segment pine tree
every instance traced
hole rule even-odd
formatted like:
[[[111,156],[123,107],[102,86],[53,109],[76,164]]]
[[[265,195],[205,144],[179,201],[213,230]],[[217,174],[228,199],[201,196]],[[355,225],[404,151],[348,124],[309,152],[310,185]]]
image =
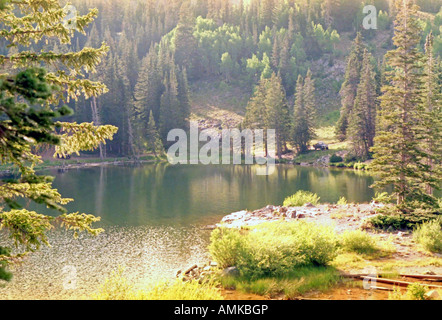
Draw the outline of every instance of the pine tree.
[[[422,105],[424,99],[422,85],[424,59],[418,48],[422,31],[417,18],[417,7],[412,0],[396,1],[397,15],[395,23],[395,33],[393,40],[396,49],[389,51],[386,56],[387,64],[393,69],[385,75],[389,85],[383,86],[377,134],[375,138],[375,144],[372,150],[375,156],[371,166],[380,179],[374,183],[374,188],[392,186],[398,209],[405,213],[409,213],[419,206],[434,205],[434,198],[428,195],[425,190],[428,180],[427,173],[430,169],[426,161],[428,153],[420,147],[425,144],[425,135],[422,135],[424,115]]]
[[[269,80],[264,102],[265,108],[265,118],[266,128],[275,130],[276,136],[276,152],[279,159],[281,159],[283,146],[289,137],[290,123],[288,105],[286,99],[286,94],[280,77],[273,73]]]
[[[175,50],[174,55],[176,64],[181,67],[185,67],[189,73],[189,76],[196,77],[197,73],[197,57],[196,59],[197,51],[196,52],[197,45],[193,33],[195,22],[192,13],[190,9],[190,1],[185,1],[181,6],[180,12],[180,16],[178,24],[176,29],[174,42]]]
[[[373,147],[373,142],[375,134],[376,108],[376,89],[375,74],[370,60],[371,56],[365,48],[363,58],[363,64],[361,72],[361,80],[359,84],[353,110],[349,118],[348,137],[351,142],[354,155],[362,159],[368,159],[370,156],[370,148]]]
[[[22,50],[10,55],[0,55],[0,62],[3,72],[0,76],[0,162],[14,165],[18,173],[13,179],[3,180],[0,186],[0,229],[6,229],[17,245],[23,245],[26,254],[48,244],[47,232],[56,225],[62,225],[74,231],[85,231],[96,235],[103,230],[92,228],[92,223],[100,220],[92,215],[74,213],[68,214],[64,206],[72,199],[64,199],[52,186],[52,178],[36,174],[33,168],[41,160],[31,150],[42,144],[55,145],[55,156],[65,156],[84,150],[93,150],[113,136],[118,129],[112,126],[95,126],[91,123],[75,123],[57,122],[56,118],[68,115],[71,111],[67,106],[55,107],[70,99],[76,99],[82,92],[86,99],[104,93],[107,89],[103,84],[84,79],[84,72],[94,72],[96,67],[109,48],[103,44],[99,49],[85,48],[78,52],[57,53],[50,51],[31,51],[31,42],[37,45],[47,38],[58,38],[61,45],[68,44],[75,31],[85,33],[85,29],[97,15],[97,10],[92,10],[84,16],[77,17],[76,23],[64,24],[63,20],[66,15],[58,1],[42,0],[34,1],[0,3],[1,41],[12,46],[20,46]],[[56,210],[62,213],[57,217],[51,217],[24,209],[21,205],[23,198]],[[5,270],[6,263],[23,255],[10,255],[10,248],[0,246],[0,278],[9,279],[10,275]],[[48,72],[41,67],[47,65],[58,66],[55,70]],[[10,69],[3,68],[4,64],[14,67]]]
[[[354,41],[352,50],[348,58],[347,63],[345,78],[340,91],[341,99],[341,105],[340,118],[337,125],[336,132],[340,140],[344,140],[347,135],[348,120],[352,111],[357,92],[357,90],[360,80],[364,47],[362,41],[362,37],[360,33],[358,33]]]
[[[308,100],[311,100],[310,93],[306,95],[307,91],[311,91],[311,85],[308,84],[309,80],[304,84],[304,80],[300,74],[298,77],[296,88],[294,109],[293,112],[293,119],[292,142],[297,149],[298,153],[304,153],[308,151],[309,143],[313,139],[315,134],[312,122],[312,117],[310,109],[307,105],[312,103]]]
[[[164,152],[164,147],[159,133],[157,129],[156,125],[152,111],[150,111],[149,120],[147,127],[147,142],[149,149],[153,152],[155,157],[157,157],[163,155],[165,151]]]
[[[316,126],[316,107],[315,86],[314,81],[312,73],[310,69],[308,69],[304,83],[304,89],[303,87],[304,95],[304,102],[307,118],[308,125],[311,133],[310,134],[311,138],[315,137],[314,129]]]
[[[424,149],[427,156],[426,163],[428,167],[426,189],[427,194],[433,195],[434,190],[440,190],[441,173],[442,175],[440,164],[442,160],[442,113],[441,106],[442,96],[441,87],[439,82],[440,72],[437,67],[437,62],[434,58],[433,53],[433,34],[430,32],[426,39],[425,48],[425,69],[423,94],[424,98],[423,104],[424,122],[423,134],[425,142]]]

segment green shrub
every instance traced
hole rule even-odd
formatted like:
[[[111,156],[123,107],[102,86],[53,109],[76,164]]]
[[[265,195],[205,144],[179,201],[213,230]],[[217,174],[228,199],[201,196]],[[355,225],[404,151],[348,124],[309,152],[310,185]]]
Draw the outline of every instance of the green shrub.
[[[365,163],[359,162],[357,162],[353,164],[353,168],[356,170],[366,170],[367,166]]]
[[[329,290],[342,280],[339,270],[328,266],[324,267],[312,266],[303,266],[296,269],[279,277],[264,277],[255,279],[251,279],[246,277],[236,277],[228,276],[220,278],[221,285],[226,288],[233,288],[238,291],[266,296],[272,298],[280,296],[282,293],[288,299],[294,299],[298,296],[314,290],[316,292],[325,292]]]
[[[330,163],[338,163],[343,161],[343,158],[339,156],[338,156],[335,154],[333,154],[330,158]]]
[[[316,206],[319,202],[320,198],[318,195],[308,191],[304,191],[300,190],[293,195],[289,197],[287,197],[284,201],[283,206],[292,207],[302,206],[306,204],[306,203],[310,203]]]
[[[313,265],[325,265],[334,259],[337,253],[337,237],[333,229],[304,221],[295,221],[291,222],[279,222],[265,223],[255,227],[243,235],[237,230],[229,230],[215,231],[209,250],[213,258],[222,266],[235,265],[240,271],[241,275],[254,278],[265,276],[279,276],[291,271],[300,266]]]
[[[347,166],[343,163],[339,163],[335,166],[338,168],[344,168]]]
[[[349,152],[346,156],[345,154],[344,161],[346,163],[353,163],[357,161],[357,156],[354,155],[350,153]]]
[[[387,192],[375,192],[375,196],[372,199],[372,201],[379,203],[387,204],[391,202],[391,195]]]
[[[426,299],[425,295],[427,291],[427,287],[422,285],[418,283],[415,283],[408,286],[406,291],[403,295],[399,289],[394,290],[393,292],[389,294],[389,300],[426,300]]]
[[[337,203],[337,205],[347,205],[348,203],[347,199],[344,197],[340,197],[340,198]]]
[[[342,249],[347,252],[353,252],[363,254],[370,254],[379,250],[377,246],[374,238],[367,233],[363,231],[359,230],[354,230],[352,231],[346,231],[341,235],[340,244]]]
[[[222,228],[216,228],[211,234],[209,249],[209,252],[214,260],[216,261],[221,268],[226,268],[232,266],[236,266],[239,260],[245,253],[246,242],[246,238],[241,235],[240,231],[236,229]]]
[[[385,215],[382,214],[375,216],[368,219],[369,222],[374,228],[386,230],[387,229],[399,230],[408,229],[411,227],[409,223],[405,217],[398,215]]]
[[[422,224],[416,227],[416,228],[413,232],[413,237],[416,242],[423,246],[423,248],[429,251],[439,253],[437,252],[442,252],[442,229],[441,225],[442,223],[442,219],[439,218]]]

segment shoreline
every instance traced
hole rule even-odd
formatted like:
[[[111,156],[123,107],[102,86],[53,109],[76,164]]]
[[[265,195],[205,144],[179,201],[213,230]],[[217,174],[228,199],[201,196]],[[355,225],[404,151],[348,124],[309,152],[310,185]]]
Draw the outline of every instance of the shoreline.
[[[108,158],[104,160],[94,161],[87,161],[92,159],[90,158],[77,158],[66,160],[70,163],[63,163],[61,161],[54,161],[37,165],[34,169],[36,172],[51,169],[64,170],[97,167],[109,165],[139,164],[154,163],[160,163],[166,161],[160,158],[144,159],[130,159],[125,157],[117,158]],[[341,166],[333,164],[305,163],[294,162],[293,160],[279,162],[278,159],[274,165],[290,165],[298,167],[305,167],[329,169],[346,169],[354,171],[361,171],[370,172],[365,168],[358,169],[352,165],[344,165]],[[0,164],[0,178],[13,174],[13,169],[8,169],[4,168],[4,170]]]

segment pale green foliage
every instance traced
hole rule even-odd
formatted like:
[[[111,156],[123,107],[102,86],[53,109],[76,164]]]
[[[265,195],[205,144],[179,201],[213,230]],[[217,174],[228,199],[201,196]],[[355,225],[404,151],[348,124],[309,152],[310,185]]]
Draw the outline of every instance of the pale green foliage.
[[[416,227],[416,228],[413,232],[413,237],[415,241],[421,245],[425,249],[432,252],[442,252],[442,219],[440,218],[422,224]]]
[[[63,157],[76,153],[78,156],[80,151],[92,151],[99,147],[101,143],[105,144],[106,140],[112,140],[113,136],[119,129],[110,125],[96,126],[92,123],[84,123],[78,124],[76,123],[58,122],[55,124],[61,128],[60,137],[61,141],[60,144],[56,146],[54,157],[58,155]]]
[[[64,199],[52,186],[52,177],[37,175],[34,170],[35,165],[41,162],[41,158],[31,152],[43,145],[56,145],[56,155],[66,156],[84,150],[92,150],[113,137],[118,128],[111,126],[95,126],[91,123],[80,124],[74,123],[54,122],[56,118],[71,115],[71,110],[65,106],[57,107],[65,102],[83,95],[86,99],[106,92],[106,85],[86,79],[85,73],[93,73],[108,49],[104,44],[99,49],[85,48],[77,52],[58,53],[41,51],[35,53],[29,48],[32,42],[37,44],[50,38],[60,44],[68,44],[75,31],[85,34],[85,29],[98,13],[94,8],[86,16],[76,16],[76,24],[68,27],[63,21],[67,14],[58,0],[30,0],[28,1],[11,1],[0,7],[0,39],[11,48],[20,46],[20,50],[10,50],[10,55],[0,55],[0,65],[2,69],[0,76],[0,144],[1,148],[0,161],[4,164],[12,164],[16,173],[13,179],[2,180],[0,184],[0,230],[12,239],[17,246],[22,245],[26,251],[20,254],[11,254],[10,248],[0,247],[0,251],[9,253],[0,255],[1,270],[4,264],[39,248],[43,245],[49,245],[47,232],[57,225],[73,231],[75,237],[80,230],[96,235],[103,230],[90,227],[100,219],[91,215],[76,213],[68,214],[63,206],[69,203],[73,199]],[[62,212],[58,217],[46,216],[33,211],[23,209],[20,203],[23,198]],[[44,66],[49,66],[52,72],[46,72]]]
[[[173,281],[166,281],[160,282],[153,287],[142,290],[137,290],[132,283],[130,283],[124,274],[124,268],[120,267],[110,275],[100,287],[96,293],[92,294],[91,298],[95,300],[222,300],[223,298],[215,284],[211,281],[200,283],[197,281],[182,281],[180,278]]]
[[[242,275],[254,277],[283,275],[300,266],[309,265],[326,265],[335,258],[337,251],[337,236],[331,228],[302,221],[289,222],[281,222],[265,223],[255,227],[243,234],[237,229],[228,230],[224,229],[216,230],[212,233],[209,250],[213,258],[222,266],[237,266]]]
[[[372,201],[379,203],[383,203],[384,204],[390,203],[392,199],[391,194],[390,196],[388,192],[375,192],[375,196],[373,197]]]
[[[379,249],[374,238],[367,233],[363,231],[359,230],[354,230],[352,231],[345,231],[340,237],[340,244],[342,249],[347,252],[354,252],[364,254],[369,254],[379,250]]]
[[[287,197],[284,201],[283,206],[294,207],[298,206],[302,206],[308,203],[315,205],[319,204],[320,198],[318,195],[308,191],[304,191],[300,190],[293,195],[289,197]]]
[[[425,295],[427,291],[427,287],[422,285],[418,283],[415,283],[408,286],[406,291],[405,293],[401,293],[400,289],[395,289],[391,294],[390,292],[388,300],[426,300],[426,299]]]
[[[92,294],[92,299],[97,300],[130,300],[135,299],[137,294],[133,287],[124,275],[124,268],[119,267],[117,270],[113,271],[109,277],[102,283],[99,289],[96,293]]]
[[[177,279],[176,281],[159,283],[145,294],[145,299],[150,300],[224,300],[218,288],[216,288],[215,284],[208,282],[199,283],[198,281],[184,281]]]
[[[209,251],[211,254],[213,259],[218,263],[221,268],[225,268],[227,267],[234,266],[239,259],[245,249],[244,244],[244,238],[239,231],[235,229],[223,228],[217,228],[212,232],[211,237],[211,242],[209,247]]]
[[[347,205],[348,203],[348,202],[346,198],[342,196],[342,198],[341,196],[337,203],[337,205]]]

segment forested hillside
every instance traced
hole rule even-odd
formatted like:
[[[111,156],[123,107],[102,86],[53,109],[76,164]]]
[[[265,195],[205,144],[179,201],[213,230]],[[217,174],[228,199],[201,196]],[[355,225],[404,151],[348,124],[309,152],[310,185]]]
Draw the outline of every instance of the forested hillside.
[[[109,52],[90,79],[103,82],[109,91],[100,97],[88,99],[82,97],[68,104],[76,113],[67,120],[76,122],[93,121],[98,124],[111,124],[120,128],[114,140],[106,146],[105,154],[116,156],[129,156],[142,154],[148,151],[149,132],[157,132],[165,144],[167,132],[173,128],[186,128],[189,119],[213,118],[215,113],[215,124],[236,125],[244,119],[246,108],[258,85],[264,79],[271,81],[273,73],[278,77],[288,103],[287,112],[293,114],[297,90],[306,77],[311,79],[314,88],[312,106],[317,124],[335,125],[339,119],[339,111],[346,98],[342,99],[343,85],[346,81],[347,61],[354,46],[354,40],[359,32],[375,80],[375,89],[379,94],[382,78],[383,55],[392,48],[393,21],[396,13],[391,0],[360,1],[356,0],[199,0],[192,1],[173,0],[73,0],[73,4],[82,15],[92,8],[100,10],[97,18],[84,35],[77,33],[68,46],[52,40],[33,46],[36,53],[41,50],[59,52],[78,51],[86,47],[99,48],[103,42],[109,47]],[[441,33],[442,15],[440,0],[418,0],[423,31],[420,49],[424,49],[426,37],[431,31],[434,37],[433,52],[437,57],[442,51],[442,37]],[[364,4],[375,4],[378,16],[378,30],[368,30],[362,28]],[[19,51],[20,47],[8,48],[2,43],[0,54],[7,55]]]

